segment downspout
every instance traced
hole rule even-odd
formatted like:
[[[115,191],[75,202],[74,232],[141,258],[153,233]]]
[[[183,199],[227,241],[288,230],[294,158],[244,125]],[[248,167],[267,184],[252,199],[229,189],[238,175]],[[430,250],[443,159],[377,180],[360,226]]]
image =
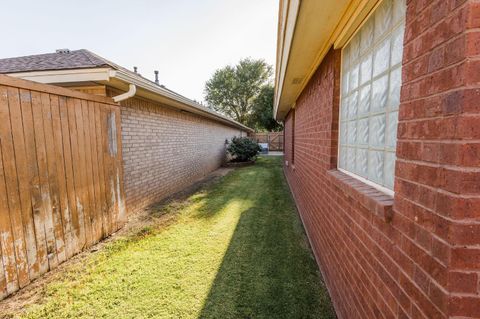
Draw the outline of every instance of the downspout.
[[[129,89],[128,91],[124,93],[113,97],[114,102],[119,102],[135,96],[136,92],[136,86],[133,84],[129,84]]]

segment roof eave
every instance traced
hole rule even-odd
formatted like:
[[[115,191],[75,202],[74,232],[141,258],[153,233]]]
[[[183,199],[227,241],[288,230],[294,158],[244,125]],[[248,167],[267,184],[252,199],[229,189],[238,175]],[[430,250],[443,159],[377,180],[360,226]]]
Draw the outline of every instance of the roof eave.
[[[189,99],[165,89],[154,83],[145,79],[134,76],[127,72],[120,70],[110,70],[110,77],[121,81],[125,83],[137,85],[136,86],[141,89],[136,93],[139,95],[177,108],[186,111],[207,117],[241,129],[252,133],[254,130],[244,125],[225,116],[211,110]],[[111,84],[115,84],[115,81],[110,81]]]
[[[381,0],[303,0],[299,3],[295,0],[282,0],[280,6],[289,8],[284,10],[284,14],[280,13],[279,26],[279,38],[277,50],[276,77],[276,86],[274,106],[274,117],[278,120],[283,120],[295,103],[301,93],[332,46],[340,49],[348,40],[354,31],[372,10]]]
[[[133,84],[138,87],[137,95],[156,101],[163,103],[181,110],[186,111],[206,117],[249,132],[253,132],[254,130],[238,122],[228,118],[186,98],[163,88],[152,82],[122,70],[117,70],[110,68],[87,68],[85,69],[79,69],[21,72],[8,74],[8,75],[41,83],[54,84],[78,84],[88,82],[94,82],[108,85],[121,90],[128,90],[129,84]]]
[[[92,68],[74,69],[52,70],[33,71],[9,73],[7,75],[40,83],[52,84],[63,83],[71,83],[93,81],[109,81],[109,71],[112,69],[108,67],[106,68]]]

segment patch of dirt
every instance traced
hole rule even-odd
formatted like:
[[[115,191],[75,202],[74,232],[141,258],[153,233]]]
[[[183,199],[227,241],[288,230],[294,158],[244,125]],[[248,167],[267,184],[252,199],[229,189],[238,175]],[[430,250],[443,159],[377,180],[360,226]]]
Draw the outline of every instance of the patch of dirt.
[[[93,254],[101,251],[107,244],[126,237],[135,236],[141,237],[147,235],[150,229],[155,229],[159,227],[164,227],[175,221],[177,211],[186,204],[185,202],[191,195],[216,183],[234,169],[232,168],[221,167],[193,184],[137,213],[131,215],[123,228],[98,243],[61,264],[56,268],[37,279],[28,285],[0,302],[0,318],[15,318],[19,316],[28,305],[40,302],[46,296],[45,288],[49,283],[62,280],[67,272],[70,268],[83,262]],[[168,206],[170,209],[164,209]]]
[[[224,164],[225,167],[230,168],[237,167],[241,167],[250,166],[255,164],[255,160],[252,160],[248,161],[231,161]]]
[[[175,216],[176,208],[181,208],[186,204],[185,200],[193,194],[214,184],[233,170],[234,168],[221,167],[203,178],[184,188],[180,191],[173,194],[150,206],[144,210],[129,217],[128,224],[117,233],[120,235],[134,235],[139,233],[146,227],[166,225],[175,220]],[[170,209],[166,210],[167,205]]]

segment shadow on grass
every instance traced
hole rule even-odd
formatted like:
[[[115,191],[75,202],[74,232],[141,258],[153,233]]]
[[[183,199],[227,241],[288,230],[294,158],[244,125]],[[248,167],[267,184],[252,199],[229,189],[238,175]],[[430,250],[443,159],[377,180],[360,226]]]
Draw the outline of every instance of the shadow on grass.
[[[50,284],[45,291],[44,300],[30,309],[24,316],[31,318],[220,318],[334,318],[328,295],[309,247],[282,172],[281,157],[259,158],[256,165],[235,170],[215,184],[192,195],[183,201],[168,204],[160,214],[172,215],[176,222],[167,227],[152,223],[139,230],[136,234],[108,245],[93,258],[86,259],[70,270],[62,281]]]
[[[282,172],[281,165],[283,157],[273,158],[260,158],[255,166],[241,169],[226,177],[229,181],[221,184],[226,187],[213,189],[199,211],[197,218],[214,218],[221,210],[221,206],[248,201],[248,208],[242,211],[232,238],[200,314],[198,318],[335,318],[328,293],[322,281],[316,264],[309,247]],[[221,192],[225,196],[215,196],[217,192]]]

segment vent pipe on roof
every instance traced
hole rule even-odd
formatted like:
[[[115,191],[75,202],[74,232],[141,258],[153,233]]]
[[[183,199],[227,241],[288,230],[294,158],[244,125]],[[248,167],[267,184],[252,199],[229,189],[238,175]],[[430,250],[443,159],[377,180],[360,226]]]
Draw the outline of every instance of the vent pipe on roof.
[[[159,81],[158,77],[159,71],[157,70],[154,71],[155,77],[155,82],[158,86],[159,85]]]
[[[139,73],[137,71],[137,67],[135,66],[132,68],[134,69],[134,73]]]
[[[63,48],[65,49],[58,49],[57,48],[56,53],[62,54],[66,54],[70,53],[70,50],[67,48]]]

